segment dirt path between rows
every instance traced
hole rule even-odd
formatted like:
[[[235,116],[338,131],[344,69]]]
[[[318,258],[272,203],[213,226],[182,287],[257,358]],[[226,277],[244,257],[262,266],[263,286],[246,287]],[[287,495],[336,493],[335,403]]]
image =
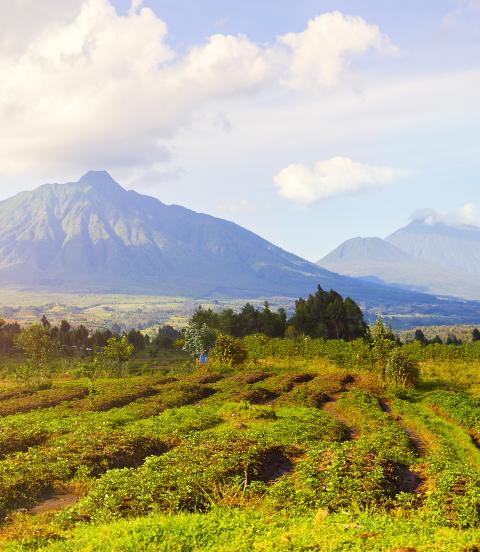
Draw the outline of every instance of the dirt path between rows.
[[[349,436],[350,440],[358,440],[360,437],[360,432],[358,428],[351,426],[346,418],[341,414],[336,406],[336,404],[343,394],[355,388],[356,378],[353,376],[346,376],[342,382],[342,388],[340,392],[330,396],[328,401],[323,404],[323,409],[339,421],[342,425],[346,427],[349,432]]]
[[[62,510],[66,508],[74,505],[80,498],[77,494],[69,492],[65,492],[63,493],[56,493],[50,496],[32,508],[28,509],[28,513],[37,515],[49,512],[54,512]]]
[[[408,437],[411,443],[414,450],[418,456],[423,457],[426,455],[428,446],[425,440],[417,433],[410,428],[405,422],[401,416],[393,414],[391,408],[391,404],[389,400],[384,400],[380,402],[382,410],[389,415],[391,419],[399,425]]]

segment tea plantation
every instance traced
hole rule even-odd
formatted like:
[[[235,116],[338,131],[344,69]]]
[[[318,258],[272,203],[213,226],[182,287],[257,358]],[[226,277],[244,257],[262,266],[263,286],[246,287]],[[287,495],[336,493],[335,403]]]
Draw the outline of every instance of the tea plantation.
[[[18,384],[5,373],[0,386],[0,546],[1,550],[92,551],[239,551],[385,550],[392,551],[451,550],[480,550],[480,360],[470,349],[412,346],[410,352],[419,362],[420,380],[415,388],[388,384],[376,365],[364,361],[361,345],[340,344],[306,349],[288,340],[262,341],[260,348],[247,340],[249,357],[236,368],[216,362],[202,367],[174,357],[160,365],[157,359],[143,359],[142,370],[129,369],[124,376],[97,379],[94,389],[73,367],[57,363],[51,385],[35,388]]]

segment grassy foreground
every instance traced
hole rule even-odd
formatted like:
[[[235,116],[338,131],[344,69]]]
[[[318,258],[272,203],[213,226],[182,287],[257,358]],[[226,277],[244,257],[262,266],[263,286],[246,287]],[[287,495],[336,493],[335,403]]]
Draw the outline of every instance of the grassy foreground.
[[[385,388],[373,372],[341,368],[326,360],[263,359],[242,368],[211,372],[203,368],[191,372],[173,363],[149,374],[97,381],[93,396],[82,378],[62,375],[50,389],[26,390],[4,380],[0,388],[0,549],[9,551],[26,550],[70,551],[205,550],[239,551],[316,550],[479,550],[480,544],[480,403],[476,394],[480,377],[479,363],[425,362],[422,366],[422,384],[416,391],[395,393]]]

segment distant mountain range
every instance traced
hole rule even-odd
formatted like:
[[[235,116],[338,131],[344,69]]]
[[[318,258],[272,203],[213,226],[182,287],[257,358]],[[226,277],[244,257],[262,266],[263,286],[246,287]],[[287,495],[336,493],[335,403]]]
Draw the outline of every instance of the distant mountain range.
[[[320,266],[344,275],[360,278],[364,280],[397,286],[412,290],[476,300],[480,299],[480,228],[469,226],[454,226],[439,222],[433,222],[428,218],[424,220],[415,220],[405,227],[395,232],[384,240],[377,238],[355,238],[345,242],[317,263]]]
[[[0,203],[0,286],[35,291],[94,293],[137,293],[205,298],[299,297],[315,290],[318,283],[325,289],[333,289],[356,300],[367,313],[397,313],[405,326],[413,316],[432,323],[480,322],[480,304],[442,299],[416,291],[338,274],[289,253],[236,224],[175,205],[168,206],[154,198],[124,189],[104,171],[87,172],[78,182],[44,185],[32,191],[21,193]],[[390,254],[390,263],[397,259],[411,259],[412,253],[402,253],[395,242],[407,243],[405,236],[397,235],[389,244],[379,240],[363,246],[362,259],[378,256],[381,265]],[[365,276],[382,277],[372,273]],[[359,275],[351,268],[352,276]]]

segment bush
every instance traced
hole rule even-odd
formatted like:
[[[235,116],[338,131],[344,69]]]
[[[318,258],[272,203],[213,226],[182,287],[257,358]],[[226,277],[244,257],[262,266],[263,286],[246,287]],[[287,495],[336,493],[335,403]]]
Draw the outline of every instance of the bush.
[[[390,353],[385,370],[385,378],[388,383],[391,384],[403,387],[415,387],[419,381],[419,370],[417,362],[405,351],[401,348],[396,348]]]
[[[236,366],[243,363],[247,359],[248,353],[246,348],[241,341],[228,335],[221,334],[217,338],[215,346],[211,352],[211,357],[221,363],[230,366]]]

